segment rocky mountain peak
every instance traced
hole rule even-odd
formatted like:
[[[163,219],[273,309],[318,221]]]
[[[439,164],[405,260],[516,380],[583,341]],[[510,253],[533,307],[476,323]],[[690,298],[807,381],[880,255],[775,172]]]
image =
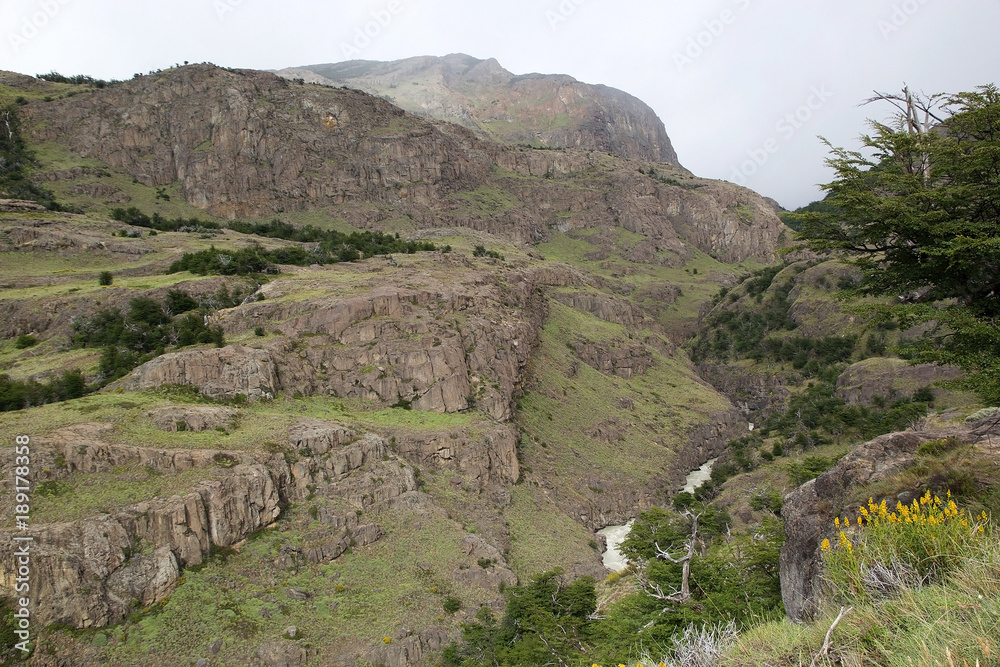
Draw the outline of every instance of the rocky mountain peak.
[[[564,74],[529,74],[516,76],[505,69],[493,58],[483,60],[464,54],[451,54],[443,57],[424,56],[389,62],[359,61],[301,66],[277,71],[282,76],[331,85],[348,85],[385,98],[413,113],[464,125],[483,137],[510,143],[556,148],[581,148],[598,150],[629,158],[680,165],[663,123],[649,106],[628,93],[607,86],[586,84]]]

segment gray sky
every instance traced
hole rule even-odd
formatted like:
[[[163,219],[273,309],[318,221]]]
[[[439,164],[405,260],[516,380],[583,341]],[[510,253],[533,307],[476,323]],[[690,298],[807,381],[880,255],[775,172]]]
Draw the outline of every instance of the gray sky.
[[[663,120],[682,163],[697,175],[740,182],[792,209],[822,196],[817,185],[832,178],[823,161],[828,153],[816,135],[823,135],[836,145],[855,147],[866,117],[885,119],[892,111],[887,105],[857,106],[874,89],[897,92],[905,81],[915,90],[957,92],[1000,80],[1000,52],[995,37],[1000,24],[1000,0],[712,0],[631,0],[507,0],[503,2],[440,0],[145,0],[1,0],[0,68],[31,74],[52,71],[121,79],[188,60],[234,67],[270,69],[359,58],[381,60],[462,52],[481,58],[495,57],[512,73],[566,73],[588,83],[601,83],[623,89],[650,104]]]

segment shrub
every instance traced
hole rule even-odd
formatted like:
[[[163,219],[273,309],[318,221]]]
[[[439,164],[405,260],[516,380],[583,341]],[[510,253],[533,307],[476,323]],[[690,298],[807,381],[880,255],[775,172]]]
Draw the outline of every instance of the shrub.
[[[26,334],[21,334],[15,341],[15,345],[16,349],[25,349],[33,346],[37,344],[38,340],[33,336]]]
[[[99,273],[98,282],[100,286],[108,286],[112,285],[113,281],[113,274],[109,271],[103,271]]]
[[[928,491],[908,506],[898,502],[894,511],[889,511],[885,499],[878,505],[870,498],[867,506],[861,506],[853,526],[849,517],[835,519],[837,545],[831,545],[829,539],[824,539],[821,546],[826,566],[827,577],[836,595],[851,603],[858,603],[895,594],[905,589],[939,581],[964,562],[983,538],[990,539],[985,511],[977,517],[970,516],[952,500],[950,490],[944,500]]]
[[[753,495],[749,502],[750,507],[756,511],[768,510],[776,515],[780,515],[783,505],[783,499],[780,493],[774,489],[765,489]]]
[[[458,611],[462,607],[462,603],[460,599],[454,596],[447,596],[443,602],[443,608],[445,612],[450,613],[454,613]]]

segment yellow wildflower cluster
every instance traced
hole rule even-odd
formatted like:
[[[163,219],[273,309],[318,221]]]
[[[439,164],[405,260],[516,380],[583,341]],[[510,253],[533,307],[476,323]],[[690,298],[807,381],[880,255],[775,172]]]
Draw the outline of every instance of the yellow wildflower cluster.
[[[970,517],[976,523],[974,532],[981,535],[984,531],[983,525],[988,519],[985,512],[974,518],[967,515],[964,509],[959,509],[955,501],[951,499],[951,491],[947,492],[946,501],[928,491],[909,505],[897,502],[895,510],[891,512],[887,509],[887,503],[884,498],[878,505],[869,497],[868,506],[859,506],[859,515],[856,520],[858,526],[876,527],[884,524],[943,525],[952,522],[969,528]],[[850,517],[844,517],[844,527],[850,527]],[[840,528],[840,519],[835,517],[835,525]],[[844,543],[844,532],[841,531],[841,543]],[[829,542],[825,540],[826,551],[829,547]]]
[[[877,504],[871,497],[866,505],[860,506],[853,530],[850,517],[836,518],[834,524],[838,533],[836,546],[825,538],[821,545],[828,577],[838,589],[852,595],[864,595],[864,573],[877,564],[887,567],[901,566],[921,578],[935,578],[955,566],[986,533],[988,518],[985,512],[975,516],[958,507],[949,490],[944,499],[928,491],[908,505],[898,502],[893,510],[884,499]]]

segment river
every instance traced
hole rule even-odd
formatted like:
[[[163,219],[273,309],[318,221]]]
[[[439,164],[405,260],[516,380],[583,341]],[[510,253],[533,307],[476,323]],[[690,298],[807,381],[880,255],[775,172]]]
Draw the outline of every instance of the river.
[[[620,546],[628,534],[634,522],[634,518],[624,525],[616,526],[608,526],[596,532],[601,535],[605,536],[606,548],[602,559],[605,567],[614,572],[620,572],[627,568],[628,560],[619,550]],[[711,459],[697,469],[690,472],[686,479],[682,490],[687,492],[692,493],[705,482],[709,480],[712,468],[717,459]]]

